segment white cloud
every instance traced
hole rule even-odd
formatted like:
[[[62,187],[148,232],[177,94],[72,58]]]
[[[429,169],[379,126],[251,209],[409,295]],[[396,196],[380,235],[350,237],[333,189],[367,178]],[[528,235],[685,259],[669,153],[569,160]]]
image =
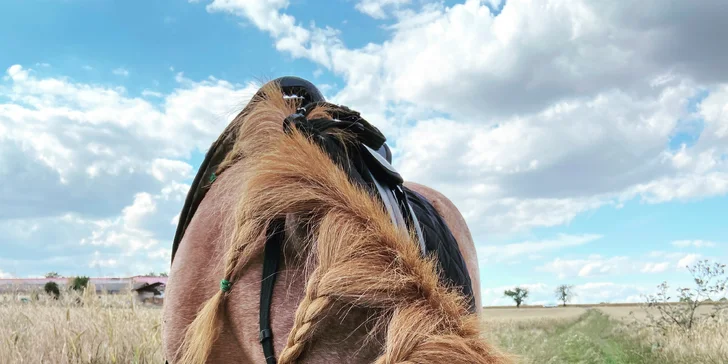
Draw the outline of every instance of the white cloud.
[[[171,248],[162,248],[155,250],[148,253],[149,258],[162,259],[160,260],[169,261],[171,260],[171,252],[172,252]]]
[[[101,258],[101,254],[99,251],[95,251],[97,252],[94,252],[94,257],[89,263],[89,267],[93,268],[102,267],[106,268],[111,267],[115,267],[118,263],[116,259],[103,259]]]
[[[676,267],[680,269],[683,269],[687,267],[691,266],[696,263],[701,256],[700,254],[687,254],[681,259],[677,262]]]
[[[151,194],[147,193],[140,193],[135,196],[133,204],[124,208],[122,211],[122,217],[127,228],[136,229],[140,227],[142,222],[155,213],[157,207]]]
[[[483,262],[508,260],[514,258],[524,255],[531,255],[535,253],[558,250],[570,247],[578,246],[586,244],[602,238],[602,236],[594,234],[576,235],[569,235],[561,234],[557,237],[549,240],[529,241],[520,243],[500,245],[491,245],[479,246],[477,249],[479,259]]]
[[[611,276],[635,274],[639,272],[644,273],[662,273],[668,270],[669,266],[675,262],[646,262],[642,259],[635,257],[624,256],[604,257],[600,255],[592,255],[588,257],[580,259],[570,259],[556,258],[534,269],[538,272],[545,272],[554,274],[560,279],[580,277],[586,277]]]
[[[403,5],[411,3],[411,0],[360,0],[354,7],[361,12],[370,16],[377,19],[383,19],[387,17],[385,9],[390,8],[396,9]]]
[[[669,202],[674,200],[685,201],[689,201],[706,197],[724,195],[728,192],[728,173],[724,172],[713,172],[705,174],[690,174],[673,177],[663,177],[659,179],[639,184],[629,188],[621,198],[624,200],[629,199],[637,195],[642,196],[643,200],[649,203],[660,203]],[[712,161],[718,163],[716,159]]]
[[[725,141],[728,137],[728,85],[722,85],[711,93],[700,104],[699,109],[699,113],[705,121],[705,131],[704,136],[701,141],[708,141],[713,142],[718,140]]]
[[[142,91],[142,96],[147,97],[151,97],[160,98],[164,96],[162,93],[149,90],[146,89]]]
[[[333,29],[312,26],[307,29],[297,24],[295,18],[284,12],[297,10],[285,0],[268,2],[262,1],[215,0],[207,7],[209,11],[226,11],[246,19],[275,39],[277,48],[296,57],[308,58],[347,78],[347,88],[362,87],[365,82],[393,99],[434,106],[450,112],[484,114],[501,114],[506,111],[538,110],[560,98],[593,94],[606,89],[625,86],[645,93],[667,80],[691,74],[701,80],[725,80],[728,75],[720,66],[728,57],[728,52],[712,52],[722,37],[704,37],[709,34],[721,34],[719,16],[727,5],[719,1],[706,1],[697,5],[683,4],[667,9],[658,1],[641,2],[639,11],[634,11],[631,2],[575,2],[515,0],[507,2],[498,17],[494,17],[488,7],[494,5],[472,0],[449,7],[438,4],[425,4],[419,12],[402,11],[397,24],[391,26],[392,36],[386,43],[369,45],[357,50],[346,49]],[[371,4],[372,13],[382,15],[381,6],[395,1],[380,0],[356,3],[360,11],[364,3]],[[367,68],[352,62],[352,58],[371,58]]]
[[[120,67],[113,70],[112,73],[115,75],[126,77],[130,76],[129,75],[129,71],[126,69]]]
[[[140,98],[128,96],[125,89],[75,82],[66,78],[38,78],[33,71],[14,64],[7,71],[7,87],[0,88],[0,95],[11,101],[0,104],[0,175],[9,181],[0,188],[0,204],[7,207],[0,212],[0,218],[12,211],[12,217],[17,218],[73,212],[95,216],[108,216],[119,212],[141,188],[151,193],[173,180],[179,181],[190,177],[191,166],[176,159],[188,157],[193,150],[205,150],[257,89],[255,85],[237,85],[211,77],[197,83],[178,74],[175,79],[179,87],[164,97],[161,107]]]
[[[651,293],[655,291],[654,287],[650,285],[621,284],[610,282],[588,282],[590,283],[580,284],[573,287],[576,294],[572,303],[578,304],[585,303],[631,303],[644,302],[642,295]]]
[[[77,275],[80,262],[95,274],[136,274],[150,270],[165,270],[169,263],[169,245],[176,226],[169,222],[179,214],[189,187],[188,181],[193,175],[192,166],[180,159],[188,158],[193,150],[204,151],[259,87],[253,84],[241,85],[210,77],[200,81],[193,81],[178,73],[175,78],[178,87],[168,94],[160,95],[161,104],[128,95],[124,88],[77,82],[67,77],[39,77],[33,69],[14,64],[7,69],[0,91],[0,175],[6,182],[0,188],[0,234],[5,238],[0,265],[7,269],[40,274],[52,267]]]
[[[0,279],[14,278],[13,277],[13,275],[6,273],[1,270],[0,271]]]
[[[678,4],[670,8],[655,0],[641,2],[635,10],[633,2],[576,2],[512,0],[507,2],[469,0],[449,8],[438,2],[406,10],[401,0],[363,0],[356,3],[360,11],[376,17],[394,16],[386,41],[348,49],[338,30],[321,24],[305,26],[289,15],[303,5],[285,0],[215,0],[207,4],[207,11],[232,13],[272,36],[276,49],[295,58],[305,58],[344,80],[330,99],[358,110],[388,135],[395,153],[395,165],[407,179],[428,184],[452,198],[467,220],[475,237],[565,224],[584,211],[637,198],[652,204],[728,194],[728,84],[728,50],[721,46],[725,34],[720,21],[728,5],[720,1]],[[213,78],[195,81],[176,74],[177,89],[167,95],[145,89],[139,97],[129,96],[127,89],[73,81],[64,77],[40,77],[31,69],[16,64],[7,69],[0,95],[0,127],[0,176],[7,182],[0,187],[0,223],[21,242],[25,236],[62,236],[99,243],[95,246],[158,256],[164,255],[154,241],[166,241],[179,207],[186,191],[191,166],[183,161],[194,150],[204,150],[258,87]],[[544,269],[567,276],[592,276],[620,271],[655,272],[688,256],[671,257],[652,262],[598,256],[550,262]],[[706,124],[696,144],[670,151],[667,146],[672,136],[686,127],[682,121],[701,117]],[[517,254],[525,248],[560,249],[556,240],[515,244],[507,251],[485,246],[486,253]],[[23,226],[39,225],[38,229],[19,232],[6,219],[25,219]],[[709,93],[693,113],[689,106],[694,96]],[[495,18],[489,8],[502,5],[502,13]],[[100,261],[115,259],[101,254]],[[130,263],[117,259],[118,267]]]
[[[718,17],[728,6],[724,2],[710,1],[667,8],[657,1],[642,2],[636,12],[631,2],[576,2],[515,0],[506,2],[497,17],[489,9],[501,3],[469,0],[448,8],[441,4],[426,4],[416,11],[404,9],[395,12],[396,23],[388,27],[390,38],[381,44],[370,43],[359,49],[346,49],[337,30],[326,27],[301,25],[286,12],[294,12],[297,5],[282,0],[273,2],[217,0],[208,5],[208,11],[225,11],[244,18],[273,38],[277,49],[298,58],[307,58],[346,80],[332,100],[357,109],[395,141],[395,166],[409,179],[431,185],[452,198],[479,235],[564,224],[583,211],[636,198],[652,203],[701,198],[728,193],[728,164],[717,139],[701,141],[693,147],[670,152],[665,145],[680,127],[677,121],[693,117],[688,108],[689,100],[705,89],[712,93],[699,107],[699,114],[710,120],[705,130],[719,139],[728,134],[723,109],[728,92],[728,71],[720,65],[728,61],[728,51],[722,49]],[[391,1],[368,1],[375,16],[385,15],[383,6]]]
[[[192,166],[185,162],[177,160],[163,159],[156,159],[152,162],[151,171],[152,175],[161,182],[168,182],[172,180],[183,180],[192,177]]]
[[[717,245],[715,242],[702,240],[677,240],[670,243],[674,246],[682,248],[689,247],[694,247],[698,248],[707,247],[713,247]]]
[[[669,267],[670,263],[668,262],[662,262],[660,263],[645,263],[644,267],[642,268],[641,272],[646,273],[661,273],[666,271]]]
[[[685,253],[679,252],[654,251],[652,251],[647,254],[648,257],[653,258],[662,258],[667,259],[673,261],[677,261],[685,255]]]

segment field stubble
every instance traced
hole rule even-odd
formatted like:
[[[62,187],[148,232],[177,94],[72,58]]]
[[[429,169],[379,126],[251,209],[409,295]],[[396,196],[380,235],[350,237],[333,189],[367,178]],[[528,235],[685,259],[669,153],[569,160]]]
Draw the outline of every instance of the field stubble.
[[[724,315],[719,319],[699,324],[691,333],[675,330],[662,334],[641,324],[645,316],[640,306],[613,306],[538,308],[501,308],[484,310],[484,324],[489,338],[503,350],[517,355],[520,363],[719,363],[728,363],[728,320]],[[0,356],[2,363],[58,363],[67,364],[90,363],[162,363],[161,336],[161,308],[139,306],[131,294],[110,296],[82,295],[64,292],[59,301],[43,294],[37,295],[28,302],[18,302],[17,297],[0,296]],[[706,306],[701,313],[707,313],[710,308]]]
[[[519,363],[722,363],[728,363],[728,318],[724,312],[715,319],[703,320],[689,332],[676,328],[663,333],[646,325],[647,316],[645,310],[638,305],[603,305],[589,307],[525,308],[501,308],[484,310],[484,322],[489,337],[504,350],[519,355]],[[710,315],[712,306],[701,306],[697,311],[699,315]]]

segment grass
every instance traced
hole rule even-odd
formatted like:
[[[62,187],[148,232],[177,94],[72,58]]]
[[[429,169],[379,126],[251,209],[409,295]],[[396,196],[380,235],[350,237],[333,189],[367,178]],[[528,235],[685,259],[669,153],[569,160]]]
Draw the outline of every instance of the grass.
[[[597,308],[571,307],[565,308],[507,309],[485,310],[485,323],[489,338],[503,350],[518,355],[521,363],[655,363],[676,364],[699,363],[728,363],[728,317],[723,316],[717,320],[704,322],[689,333],[676,329],[664,334],[644,326],[644,317],[637,306],[597,306]],[[638,314],[630,317],[631,310]]]
[[[725,316],[718,320],[701,324],[690,334],[675,330],[663,335],[638,323],[644,316],[629,316],[630,311],[640,312],[636,306],[595,306],[558,308],[486,309],[484,322],[490,339],[502,349],[518,356],[522,364],[538,363],[649,363],[681,364],[694,363],[728,363],[728,320]],[[20,302],[16,297],[0,296],[0,363],[61,363],[66,364],[89,363],[163,363],[161,344],[161,307],[140,306],[131,294],[108,296],[82,295],[64,292],[60,300],[54,300],[42,293],[31,298],[29,302]]]
[[[523,320],[487,322],[491,339],[506,351],[520,356],[520,363],[656,363],[660,362],[645,345],[636,344],[624,337],[620,324],[599,310],[589,309],[579,316],[566,318],[547,318]]]

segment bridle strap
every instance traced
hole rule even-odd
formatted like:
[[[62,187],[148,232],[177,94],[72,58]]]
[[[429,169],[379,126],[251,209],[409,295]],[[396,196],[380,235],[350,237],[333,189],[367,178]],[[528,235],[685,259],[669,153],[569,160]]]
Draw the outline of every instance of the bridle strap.
[[[270,311],[272,304],[273,289],[278,271],[280,262],[281,248],[284,237],[285,219],[278,219],[270,223],[267,234],[267,239],[264,250],[264,257],[261,288],[260,295],[259,320],[259,340],[262,346],[265,359],[267,364],[276,364],[275,352],[273,346],[273,335],[270,324]]]

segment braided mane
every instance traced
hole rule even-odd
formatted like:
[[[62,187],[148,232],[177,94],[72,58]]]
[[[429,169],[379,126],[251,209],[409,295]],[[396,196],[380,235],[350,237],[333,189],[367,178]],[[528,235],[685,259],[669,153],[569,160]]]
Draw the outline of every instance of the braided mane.
[[[258,239],[272,222],[290,216],[303,217],[297,220],[310,232],[303,237],[309,258],[302,260],[308,271],[304,296],[299,304],[287,342],[277,358],[280,364],[292,363],[303,358],[316,335],[323,335],[320,325],[334,307],[363,307],[378,312],[378,329],[382,331],[385,341],[376,363],[504,363],[511,361],[482,339],[480,318],[468,311],[467,299],[458,292],[443,285],[439,280],[433,257],[423,258],[413,237],[395,227],[382,205],[368,191],[352,182],[347,174],[328,154],[297,126],[284,133],[282,121],[299,107],[296,99],[285,99],[277,83],[270,83],[263,87],[261,96],[251,101],[252,106],[230,125],[237,133],[236,144],[218,169],[224,169],[235,163],[243,163],[247,176],[234,212],[235,228],[228,242],[223,280],[230,282],[229,289],[235,290],[235,283],[244,273],[253,258],[261,254],[265,240]],[[205,364],[225,314],[224,304],[229,292],[221,289],[205,303],[187,330],[181,349],[181,363]],[[331,118],[331,109],[324,104],[309,111],[307,119]],[[342,140],[353,137],[345,131],[331,131]]]

